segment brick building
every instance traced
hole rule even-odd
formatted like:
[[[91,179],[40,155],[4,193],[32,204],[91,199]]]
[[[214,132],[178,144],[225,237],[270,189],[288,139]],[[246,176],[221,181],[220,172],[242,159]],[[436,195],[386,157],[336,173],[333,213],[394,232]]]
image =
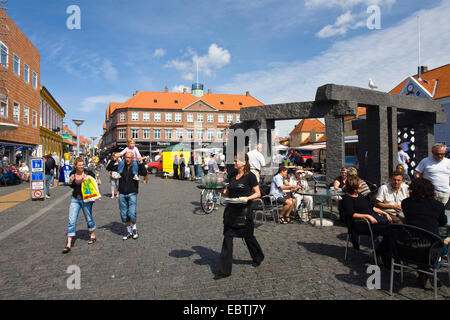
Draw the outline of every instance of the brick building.
[[[40,104],[40,53],[7,14],[4,9],[0,9],[0,115],[0,153],[2,158],[7,157],[9,162],[15,162],[15,156],[20,150],[23,157],[26,162],[39,144],[40,129],[38,120]]]
[[[240,122],[240,109],[244,107],[264,105],[263,103],[251,96],[249,92],[244,95],[220,94],[213,94],[210,89],[203,95],[203,85],[194,83],[191,94],[185,88],[183,92],[169,92],[167,88],[162,92],[151,92],[141,91],[137,92],[127,101],[123,103],[116,103],[112,102],[106,110],[106,120],[103,126],[104,133],[99,147],[108,152],[120,150],[125,147],[128,138],[134,138],[141,154],[147,154],[181,142],[189,143],[192,147],[197,148],[207,147],[213,145],[221,148],[226,140],[225,130],[232,123]]]

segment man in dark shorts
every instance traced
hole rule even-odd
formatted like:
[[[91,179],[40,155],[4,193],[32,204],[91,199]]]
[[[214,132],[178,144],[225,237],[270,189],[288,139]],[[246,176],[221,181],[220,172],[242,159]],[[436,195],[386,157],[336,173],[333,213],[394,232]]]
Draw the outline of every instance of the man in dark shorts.
[[[285,177],[286,177],[288,173],[288,168],[282,167],[278,170],[278,174],[273,178],[270,190],[270,194],[272,194],[278,204],[282,204],[283,208],[279,216],[280,223],[285,224],[290,223],[290,217],[289,219],[290,212],[294,209],[296,201],[295,199],[288,197],[284,190],[288,191],[296,189],[297,187],[296,185],[290,186],[285,186],[283,181]]]

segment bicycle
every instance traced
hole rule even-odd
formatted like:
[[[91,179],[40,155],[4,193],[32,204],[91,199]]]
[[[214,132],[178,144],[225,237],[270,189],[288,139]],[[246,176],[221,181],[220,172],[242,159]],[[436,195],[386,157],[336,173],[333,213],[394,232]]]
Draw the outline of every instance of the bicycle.
[[[203,189],[201,193],[200,201],[202,209],[205,213],[205,214],[209,214],[215,210],[218,210],[218,205],[222,203],[221,202],[222,197],[221,193],[213,189]]]

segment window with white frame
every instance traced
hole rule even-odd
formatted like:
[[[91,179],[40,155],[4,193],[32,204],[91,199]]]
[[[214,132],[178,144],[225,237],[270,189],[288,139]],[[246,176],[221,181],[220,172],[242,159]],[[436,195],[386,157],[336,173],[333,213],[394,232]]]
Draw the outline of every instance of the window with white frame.
[[[143,121],[145,122],[149,122],[150,120],[150,112],[143,112]]]
[[[32,124],[34,128],[37,128],[37,119],[38,115],[36,110],[35,112],[33,109],[32,114]]]
[[[14,73],[18,76],[20,76],[20,59],[15,53],[14,55]]]
[[[232,123],[233,119],[233,115],[231,114],[227,114],[227,123]]]
[[[3,43],[0,40],[0,63],[7,68],[8,68],[8,60],[9,50],[7,46]]]
[[[4,101],[0,101],[0,117],[3,118],[8,118],[8,100]]]
[[[214,130],[210,129],[208,129],[207,132],[207,140],[213,140],[214,138]]]
[[[146,128],[144,129],[143,130],[143,139],[150,139],[150,129]]]
[[[198,140],[203,140],[204,134],[204,130],[202,129],[197,129],[197,136]]]
[[[24,80],[28,85],[30,82],[30,69],[28,65],[24,63]]]
[[[119,136],[119,140],[125,140],[126,138],[126,129],[120,129],[118,130]]]
[[[192,129],[187,129],[187,138],[189,139],[193,139],[194,135],[194,130]]]
[[[133,128],[131,130],[132,139],[139,139],[139,129]]]
[[[178,139],[182,139],[183,137],[183,129],[176,129],[176,138]]]
[[[188,113],[187,116],[187,122],[193,122],[194,120],[194,114],[192,113]]]
[[[172,129],[165,129],[165,138],[168,139],[172,139]]]
[[[224,114],[218,114],[218,122],[220,123],[224,123]]]
[[[158,113],[154,113],[154,122],[161,122],[161,113],[157,112]]]
[[[29,125],[29,107],[24,106],[24,123],[25,125]]]
[[[121,122],[125,122],[125,112],[121,112],[120,114],[119,121]]]
[[[207,122],[212,123],[214,122],[214,114],[208,114],[207,117]]]
[[[221,140],[223,139],[224,134],[224,130],[222,129],[218,129],[217,132],[217,138]]]
[[[20,107],[19,103],[15,102],[14,101],[13,114],[13,120],[17,122],[20,122]]]
[[[131,117],[132,119],[130,120],[135,121],[139,121],[139,112],[132,112],[132,117]]]
[[[180,113],[175,113],[175,122],[182,122],[182,114]]]
[[[165,113],[165,122],[172,122],[172,113]]]
[[[32,78],[33,84],[33,88],[36,89],[38,88],[38,77],[36,72],[32,72]]]
[[[197,122],[203,122],[204,120],[204,114],[200,113],[198,113],[197,116]]]
[[[236,123],[240,123],[240,114],[236,114]]]
[[[154,129],[154,139],[161,139],[161,129]]]

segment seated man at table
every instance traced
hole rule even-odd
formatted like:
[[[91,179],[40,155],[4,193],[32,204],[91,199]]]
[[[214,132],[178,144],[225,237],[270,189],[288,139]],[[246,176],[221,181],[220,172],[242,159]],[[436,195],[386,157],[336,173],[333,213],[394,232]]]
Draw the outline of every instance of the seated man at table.
[[[273,199],[279,204],[283,204],[283,208],[279,216],[279,220],[281,224],[286,224],[291,222],[289,216],[291,212],[295,206],[296,200],[289,197],[285,192],[292,191],[298,188],[296,185],[284,185],[283,179],[287,177],[288,172],[288,168],[282,167],[278,170],[278,174],[274,176],[272,181],[270,190],[270,194],[273,195]]]
[[[391,175],[389,182],[384,185],[380,187],[376,199],[375,206],[385,211],[391,216],[393,223],[404,223],[404,213],[403,215],[401,204],[403,200],[409,197],[409,189],[407,185],[403,182],[403,173],[400,171],[394,171]]]
[[[312,176],[312,173],[308,171],[304,171],[302,167],[299,167],[295,173],[295,178],[291,180],[291,185],[297,185],[298,189],[293,195],[296,200],[296,204],[295,208],[298,214],[300,221],[307,222],[311,220],[311,213],[314,204],[313,197],[309,195],[302,194],[302,192],[306,192],[310,191],[309,185],[306,179],[307,176]],[[303,200],[306,207],[306,216],[304,215],[304,211],[300,209]]]

